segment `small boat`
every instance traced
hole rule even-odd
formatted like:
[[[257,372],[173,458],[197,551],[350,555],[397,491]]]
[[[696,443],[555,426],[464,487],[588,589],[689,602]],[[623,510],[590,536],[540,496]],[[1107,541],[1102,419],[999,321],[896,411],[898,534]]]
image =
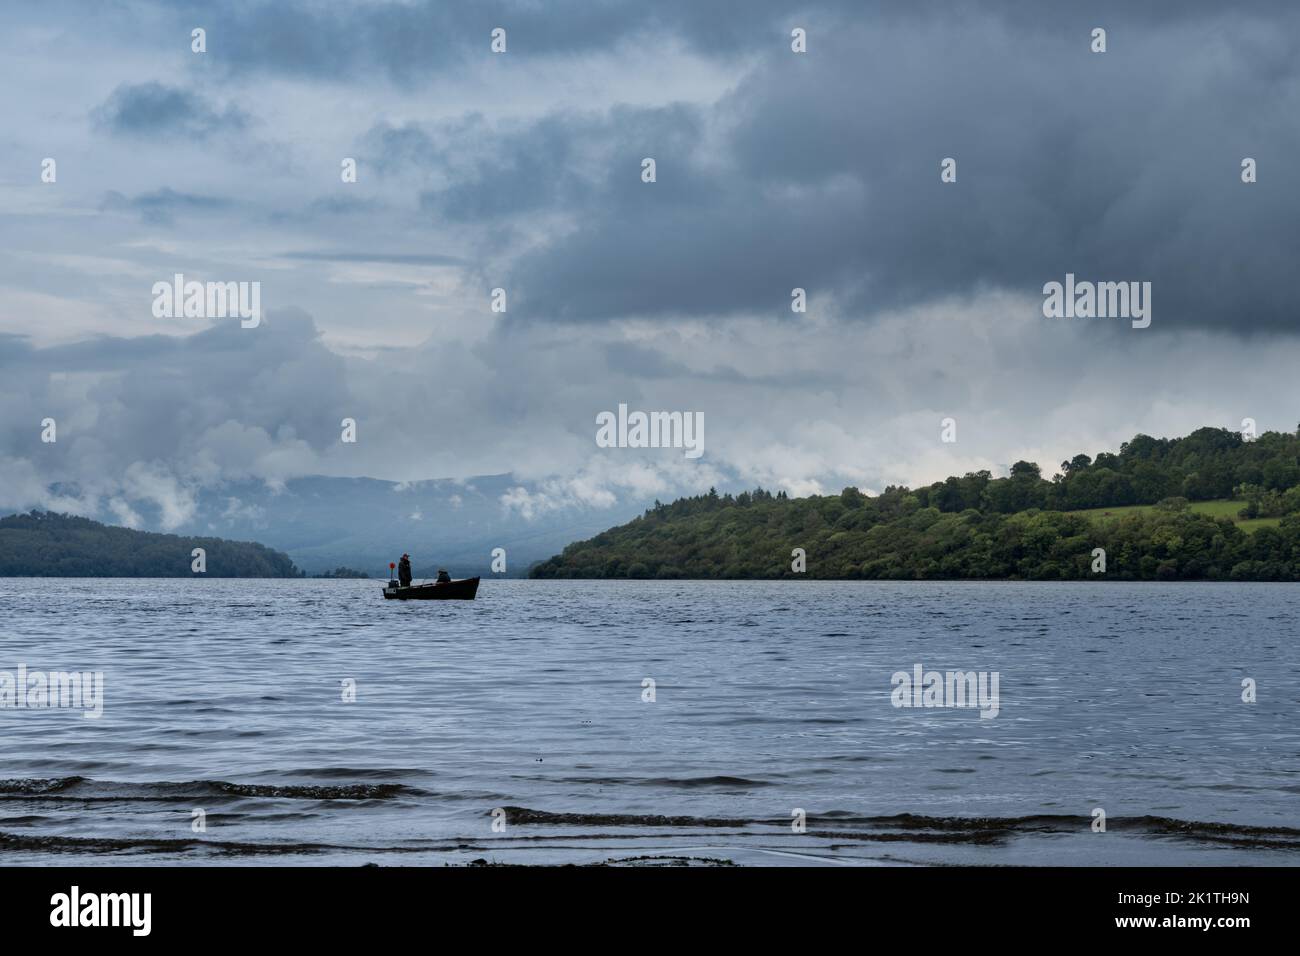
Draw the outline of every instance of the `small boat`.
[[[384,599],[413,600],[438,600],[442,599],[461,600],[474,600],[481,579],[477,577],[453,580],[441,583],[434,582],[401,587],[396,580],[391,580],[383,590]]]

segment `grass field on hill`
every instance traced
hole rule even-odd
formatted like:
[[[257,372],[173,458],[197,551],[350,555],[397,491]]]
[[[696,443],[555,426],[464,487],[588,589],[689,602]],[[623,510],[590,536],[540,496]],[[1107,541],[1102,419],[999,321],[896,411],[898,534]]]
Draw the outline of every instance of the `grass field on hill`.
[[[1189,510],[1194,513],[1203,514],[1216,518],[1230,518],[1243,532],[1252,533],[1262,527],[1277,527],[1281,518],[1270,518],[1244,519],[1238,517],[1238,513],[1248,503],[1244,500],[1220,499],[1190,503]],[[1086,515],[1094,519],[1105,521],[1121,518],[1126,515],[1149,512],[1155,509],[1156,505],[1136,505],[1089,509],[1073,513]]]

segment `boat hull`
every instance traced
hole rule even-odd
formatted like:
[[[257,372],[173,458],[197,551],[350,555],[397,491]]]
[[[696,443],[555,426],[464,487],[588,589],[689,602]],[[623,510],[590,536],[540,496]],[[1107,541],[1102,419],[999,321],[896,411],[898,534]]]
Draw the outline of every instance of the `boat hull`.
[[[383,590],[384,599],[407,600],[474,600],[480,580],[479,576],[442,583],[431,583],[401,587],[386,586]]]

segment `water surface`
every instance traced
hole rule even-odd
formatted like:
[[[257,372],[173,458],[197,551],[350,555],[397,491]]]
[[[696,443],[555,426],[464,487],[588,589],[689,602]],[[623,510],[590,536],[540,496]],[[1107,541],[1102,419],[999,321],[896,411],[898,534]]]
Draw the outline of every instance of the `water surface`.
[[[421,864],[716,860],[753,864],[1293,864],[1300,862],[1299,585],[1219,584],[484,581],[477,602],[384,602],[378,581],[96,580],[0,579],[0,669],[104,671],[104,715],[88,720],[77,710],[0,710],[0,851],[6,864],[181,863]],[[982,720],[977,709],[893,707],[891,674],[923,668],[999,672],[999,714]],[[1242,679],[1257,681],[1257,703],[1242,702]],[[1094,808],[1106,812],[1106,833],[1092,832]]]

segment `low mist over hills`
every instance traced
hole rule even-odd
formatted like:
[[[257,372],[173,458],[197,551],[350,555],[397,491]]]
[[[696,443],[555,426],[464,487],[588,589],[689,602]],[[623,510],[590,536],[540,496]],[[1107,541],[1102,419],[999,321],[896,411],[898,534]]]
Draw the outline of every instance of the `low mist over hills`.
[[[525,576],[530,564],[554,554],[566,544],[639,514],[649,501],[633,501],[602,509],[569,500],[555,501],[536,486],[507,474],[466,479],[400,483],[367,478],[307,477],[289,480],[281,488],[252,480],[199,489],[167,511],[154,501],[131,501],[122,515],[95,515],[109,522],[188,535],[211,535],[240,540],[254,540],[284,552],[309,575],[346,566],[384,578],[389,562],[409,551],[417,577],[431,576],[441,566],[460,576],[489,573],[493,548],[507,550],[507,576]],[[62,488],[61,493],[72,496],[74,489]]]

